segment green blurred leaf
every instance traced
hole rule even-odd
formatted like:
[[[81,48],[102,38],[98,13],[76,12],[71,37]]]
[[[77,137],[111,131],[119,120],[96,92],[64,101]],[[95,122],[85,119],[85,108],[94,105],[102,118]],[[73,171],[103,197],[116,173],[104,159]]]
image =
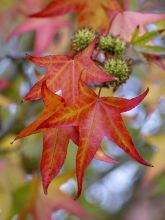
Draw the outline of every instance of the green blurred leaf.
[[[159,36],[160,32],[158,31],[154,31],[148,32],[141,36],[138,36],[139,32],[139,31],[138,27],[137,27],[133,34],[131,41],[132,44],[141,45],[143,46],[146,43],[152,40],[157,36]]]
[[[12,210],[11,210],[9,219],[10,219],[15,215],[19,213],[23,206],[25,206],[28,200],[28,196],[30,189],[30,185],[31,184],[27,183],[23,185],[18,188],[14,191],[12,196],[13,198],[14,203],[13,204]]]
[[[136,46],[135,48],[140,52],[141,52],[154,55],[165,55],[165,48],[158,46],[143,45],[142,47]]]
[[[139,37],[139,27],[138,25],[132,35],[132,38],[130,42],[133,44],[134,44]]]

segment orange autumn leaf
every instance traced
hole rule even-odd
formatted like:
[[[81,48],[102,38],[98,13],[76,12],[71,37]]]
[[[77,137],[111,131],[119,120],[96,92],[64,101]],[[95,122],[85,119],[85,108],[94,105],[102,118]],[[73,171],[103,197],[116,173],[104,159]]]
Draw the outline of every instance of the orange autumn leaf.
[[[103,31],[107,30],[109,23],[109,19],[104,9],[104,7],[108,8],[110,10],[121,10],[121,7],[117,0],[95,0],[91,1],[85,0],[66,0],[62,1],[56,0],[52,0],[44,9],[39,12],[32,15],[32,17],[50,17],[55,16],[62,15],[67,13],[78,12],[78,26],[81,27],[88,26],[92,27],[97,30]]]
[[[78,26],[80,27],[89,26],[95,29],[96,30],[105,31],[108,29],[110,20],[106,13],[105,12],[104,7],[106,7],[110,10],[121,10],[121,7],[117,0],[96,0],[90,1],[86,0],[82,0],[86,6],[84,9],[79,12],[78,19]]]
[[[26,100],[35,100],[41,98],[41,88],[42,82],[46,80],[47,85],[50,90],[54,93],[61,89],[62,90],[62,94],[65,99],[66,103],[68,104],[74,103],[78,98],[78,81],[81,74],[81,79],[87,83],[99,83],[114,80],[114,77],[111,77],[98,67],[91,58],[93,50],[97,41],[95,39],[88,47],[81,52],[74,56],[74,58],[68,56],[58,55],[53,55],[42,57],[36,57],[28,55],[28,59],[39,66],[47,68],[47,71],[44,77],[35,84],[24,98]]]
[[[79,126],[79,144],[76,161],[76,172],[78,184],[78,190],[77,197],[79,197],[81,193],[82,189],[82,182],[84,173],[89,164],[95,155],[105,135],[106,136],[113,141],[133,158],[143,165],[151,166],[149,163],[143,160],[137,151],[120,115],[123,112],[130,110],[138,105],[144,98],[148,92],[148,88],[145,92],[138,96],[129,100],[128,99],[113,97],[100,97],[95,94],[94,91],[89,88],[80,80],[79,85],[80,96],[79,99],[75,104],[68,106],[54,114],[39,126],[38,129],[44,128],[48,128],[72,126]]]
[[[63,165],[67,152],[67,148],[69,143],[69,139],[73,139],[74,143],[78,144],[78,131],[76,128],[68,127],[62,128],[55,128],[43,129],[44,136],[43,137],[43,150],[41,162],[41,166],[40,166],[42,178],[44,191],[47,192],[48,186],[54,177],[58,174],[60,170]],[[19,139],[32,134],[38,132],[37,127],[54,113],[59,110],[61,111],[64,107],[65,103],[63,98],[55,94],[48,89],[45,80],[42,84],[41,90],[42,100],[44,101],[45,107],[37,119],[29,125],[22,131],[16,136],[15,140]],[[100,148],[96,154],[95,159],[111,163],[118,163],[107,155],[104,154]]]
[[[85,6],[83,1],[78,1],[74,0],[70,1],[66,0],[60,1],[62,0],[52,0],[44,9],[36,13],[31,15],[31,17],[47,17],[63,15],[67,13],[71,13],[77,11],[82,10],[84,6]]]

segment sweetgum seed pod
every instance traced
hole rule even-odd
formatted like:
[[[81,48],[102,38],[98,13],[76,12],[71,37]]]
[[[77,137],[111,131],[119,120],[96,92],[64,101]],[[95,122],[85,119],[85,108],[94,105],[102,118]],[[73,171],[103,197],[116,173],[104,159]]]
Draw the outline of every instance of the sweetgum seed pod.
[[[126,81],[129,77],[131,73],[131,61],[129,60],[125,60],[121,58],[113,58],[106,60],[104,63],[104,70],[111,75],[116,77],[118,80],[111,83],[111,84],[114,88],[115,91],[120,85],[121,85],[126,82]]]
[[[99,46],[100,50],[105,51],[103,52],[107,52],[112,55],[118,56],[122,56],[126,48],[126,42],[119,38],[120,37],[115,37],[111,35],[106,35],[108,36],[102,36],[100,37]]]
[[[73,37],[72,42],[73,49],[77,51],[78,52],[86,48],[92,41],[93,40],[95,39],[96,35],[96,33],[90,28],[83,28],[81,29],[80,29],[74,33]]]

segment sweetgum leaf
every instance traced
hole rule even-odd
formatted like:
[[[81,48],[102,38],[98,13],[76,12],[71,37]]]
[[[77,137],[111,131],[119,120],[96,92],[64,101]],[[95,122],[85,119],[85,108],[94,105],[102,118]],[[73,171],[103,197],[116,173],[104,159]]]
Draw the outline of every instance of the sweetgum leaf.
[[[67,13],[71,13],[76,12],[78,13],[78,26],[81,27],[88,26],[92,27],[97,30],[104,31],[108,28],[109,23],[109,19],[103,8],[106,7],[110,10],[121,10],[121,6],[117,0],[95,0],[91,1],[85,0],[78,0],[80,1],[74,0],[62,0],[64,1],[56,0],[52,0],[44,9],[39,12],[32,15],[30,16],[35,17],[49,17],[63,15]]]
[[[62,94],[65,99],[66,103],[69,104],[73,103],[77,100],[79,96],[78,87],[78,81],[81,75],[81,79],[87,83],[100,83],[108,81],[114,80],[114,77],[112,77],[107,74],[98,67],[91,58],[92,53],[96,43],[95,39],[88,47],[81,52],[76,55],[72,58],[68,56],[58,55],[53,55],[42,57],[36,57],[28,55],[28,59],[39,66],[47,68],[47,71],[44,77],[35,84],[24,98],[26,100],[35,100],[41,98],[41,88],[42,82],[46,80],[47,85],[50,90],[55,93],[60,89],[62,90]]]
[[[75,104],[68,106],[62,110],[58,111],[40,125],[37,129],[46,128],[62,127],[71,126],[79,126],[79,144],[76,161],[76,172],[78,184],[78,190],[77,197],[79,197],[81,193],[82,189],[82,181],[84,173],[86,169],[98,150],[104,136],[106,136],[113,141],[133,158],[143,165],[151,166],[149,163],[143,160],[137,151],[120,115],[123,112],[130,110],[138,105],[144,98],[148,92],[148,88],[145,92],[138,96],[129,100],[128,99],[112,97],[100,97],[95,94],[94,91],[89,88],[81,81],[79,81],[79,85],[80,95],[79,100]]]
[[[60,170],[63,165],[67,152],[67,148],[69,143],[69,139],[72,139],[74,143],[78,145],[78,141],[79,137],[78,130],[74,127],[67,127],[60,128],[54,128],[42,129],[44,134],[43,139],[43,149],[40,169],[41,171],[43,185],[44,191],[46,194],[49,185],[53,178],[58,174]],[[22,131],[19,133],[15,139],[19,139],[24,137],[35,133],[41,131],[36,128],[54,113],[59,110],[61,111],[64,107],[65,103],[63,98],[55,94],[48,89],[44,80],[43,82],[41,88],[42,101],[44,101],[45,107],[37,119],[29,125]],[[111,163],[117,163],[117,161],[112,159],[110,156],[104,154],[100,148],[96,154],[95,159]]]
[[[131,40],[131,37],[133,33],[137,26],[139,26],[139,35],[141,35],[145,33],[146,31],[145,29],[146,25],[155,23],[156,22],[165,19],[165,14],[144,13],[129,11],[118,11],[118,12],[111,25],[110,30],[109,32],[114,35],[118,35],[123,39],[128,42]],[[111,16],[112,11],[109,11],[109,16]]]
[[[73,1],[63,0],[64,1],[58,0],[52,0],[44,9],[34,14],[30,15],[30,17],[47,17],[63,15],[67,13],[70,13],[81,10],[84,6],[83,1],[77,1],[71,0]]]
[[[55,35],[58,31],[64,28],[70,28],[70,24],[69,21],[67,21],[61,18],[27,18],[23,23],[18,26],[8,35],[7,40],[13,39],[12,38],[23,34],[27,32],[34,31],[35,31],[34,51],[34,52],[36,55],[40,55],[41,54],[47,50]]]

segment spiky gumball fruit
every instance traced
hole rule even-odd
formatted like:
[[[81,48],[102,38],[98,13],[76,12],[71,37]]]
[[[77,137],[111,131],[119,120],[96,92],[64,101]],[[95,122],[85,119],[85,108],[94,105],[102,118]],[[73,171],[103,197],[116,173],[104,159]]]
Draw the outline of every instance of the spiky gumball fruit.
[[[132,61],[130,60],[126,60],[119,58],[113,58],[106,60],[104,63],[104,69],[105,71],[113,76],[115,76],[118,80],[116,81],[114,81],[110,84],[114,87],[114,91],[115,90],[121,85],[126,82],[126,81],[129,77],[131,73],[131,65]]]
[[[115,37],[111,35],[106,35],[108,36],[101,36],[100,39],[99,43],[99,47],[102,51],[107,52],[112,55],[118,56],[122,56],[125,50],[126,46],[126,42],[122,40],[118,37]]]
[[[80,51],[86,48],[92,41],[93,40],[94,40],[96,36],[96,32],[95,32],[90,28],[83,28],[81,29],[80,29],[74,33],[72,43],[72,47],[73,45],[74,50],[79,51]]]

